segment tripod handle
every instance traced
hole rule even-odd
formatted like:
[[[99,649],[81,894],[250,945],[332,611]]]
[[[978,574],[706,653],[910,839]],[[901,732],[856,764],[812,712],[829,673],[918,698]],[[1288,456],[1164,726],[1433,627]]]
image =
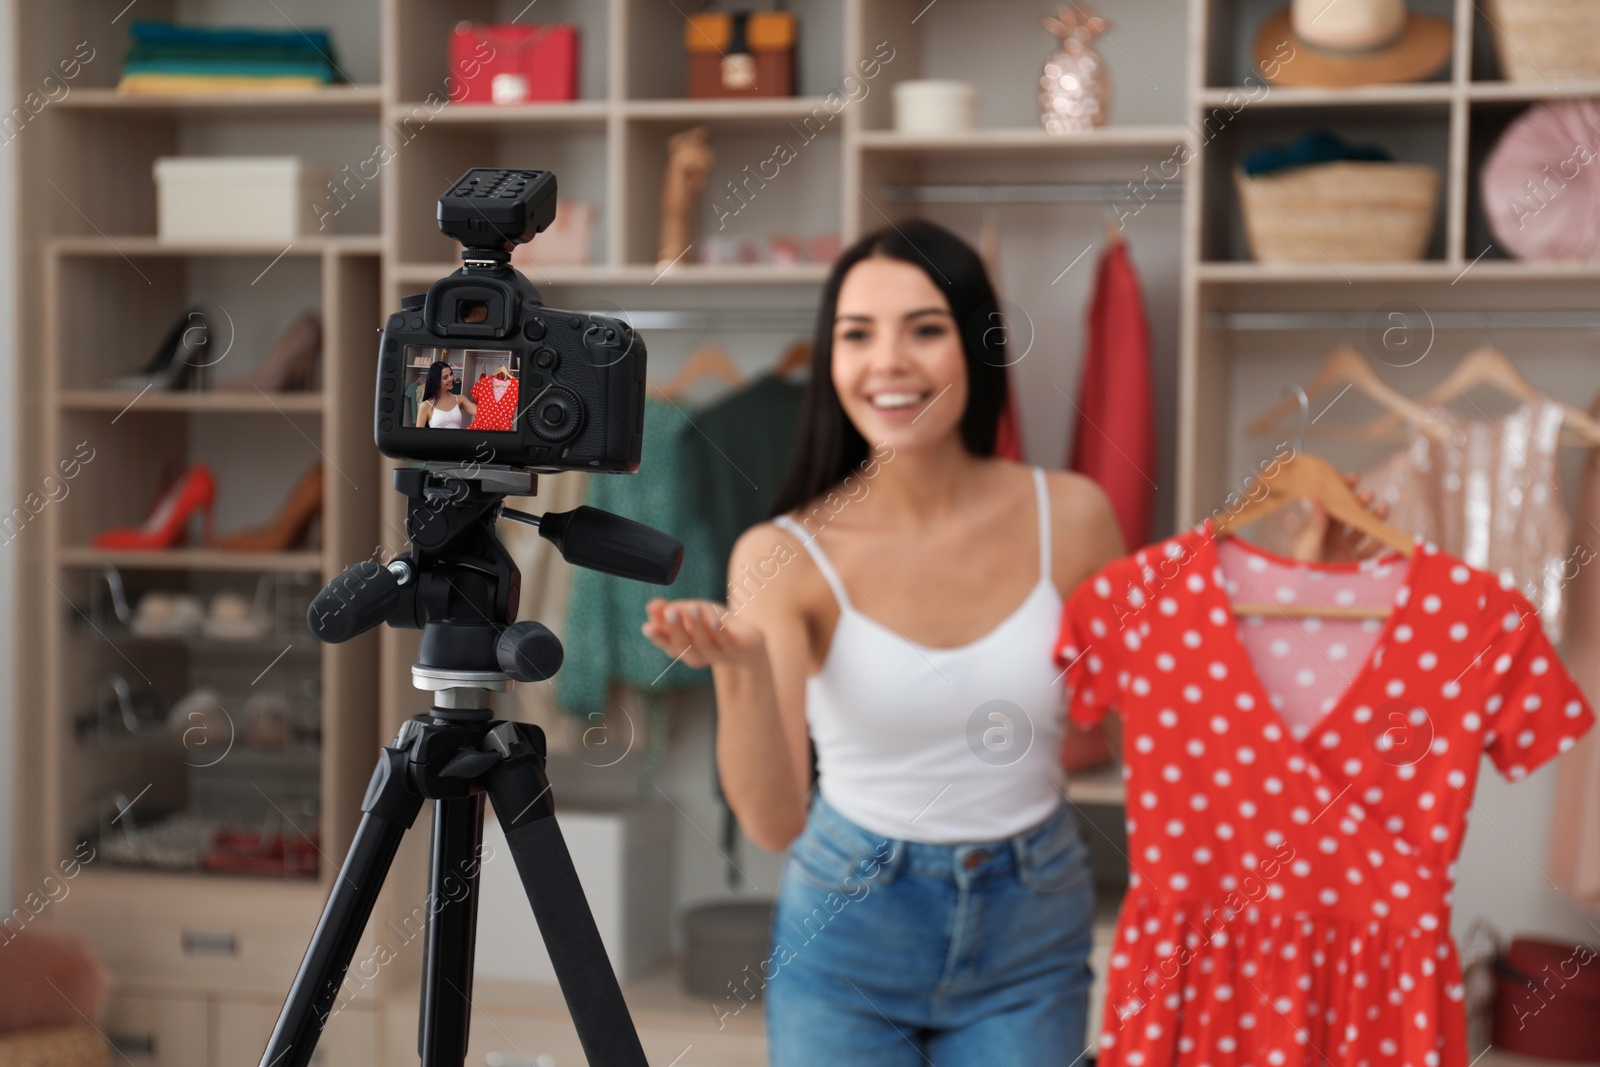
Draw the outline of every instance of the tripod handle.
[[[567,562],[604,573],[657,585],[670,585],[677,577],[684,556],[684,546],[677,539],[642,523],[585,505],[564,513],[545,513],[538,523],[540,535],[554,544]]]
[[[372,560],[364,560],[348,568],[321,590],[312,600],[307,613],[309,628],[323,642],[332,644],[346,641],[384,622],[394,607],[400,593],[400,578],[395,571]],[[401,561],[397,561],[405,574],[410,572]]]

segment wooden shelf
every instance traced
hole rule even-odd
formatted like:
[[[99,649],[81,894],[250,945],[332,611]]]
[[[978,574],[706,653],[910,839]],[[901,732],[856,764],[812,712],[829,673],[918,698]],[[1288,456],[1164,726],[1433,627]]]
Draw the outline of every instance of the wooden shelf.
[[[322,572],[323,559],[321,551],[261,552],[238,552],[201,548],[184,548],[146,551],[104,550],[83,546],[67,546],[57,549],[57,562],[65,567],[94,567],[115,566],[123,569],[270,572]]]
[[[250,241],[222,242],[164,241],[154,235],[98,234],[77,234],[49,238],[44,245],[50,254],[86,256],[162,256],[185,257],[265,256],[319,256],[329,252],[348,255],[381,255],[383,239],[378,235],[304,235],[283,243]]]
[[[1225,107],[1244,99],[1244,109],[1267,108],[1400,107],[1423,105],[1447,105],[1455,98],[1456,88],[1448,82],[1404,85],[1374,85],[1343,89],[1274,86],[1270,84],[1205,89],[1200,93],[1199,102],[1203,108]]]
[[[890,130],[868,130],[858,133],[856,140],[863,152],[875,154],[899,154],[920,156],[963,155],[976,152],[1001,153],[1008,158],[1019,156],[1046,158],[1056,155],[1100,158],[1143,157],[1192,143],[1190,132],[1181,126],[1112,126],[1080,134],[1064,135],[1049,134],[1041,128],[994,128],[947,134],[906,133]]]
[[[65,410],[122,412],[136,406],[143,411],[231,414],[274,413],[299,414],[323,414],[326,401],[321,393],[264,393],[253,391],[168,392],[152,389],[145,392],[126,391],[70,390],[59,394],[60,406]]]
[[[664,272],[655,267],[641,264],[621,266],[554,266],[542,268],[519,269],[536,285],[618,285],[623,286],[654,285],[814,285],[825,280],[830,265],[821,263],[803,263],[790,266],[775,266],[766,264],[708,265],[688,262],[686,258]],[[409,285],[425,285],[455,272],[457,265],[402,263],[391,267],[391,278],[398,283]]]
[[[1247,285],[1277,283],[1371,281],[1450,281],[1467,268],[1467,264],[1453,264],[1440,261],[1427,261],[1396,263],[1362,263],[1270,264],[1228,261],[1199,263],[1195,268],[1195,278],[1202,283],[1229,283]]]
[[[1466,90],[1468,98],[1475,102],[1535,102],[1547,99],[1600,97],[1600,80],[1544,84],[1483,81],[1468,83]]]
[[[836,132],[835,121],[839,116],[828,108],[824,97],[791,97],[787,98],[703,100],[689,99],[630,100],[622,102],[620,112],[625,118],[641,121],[670,122],[691,122],[725,129],[759,127],[806,118],[818,113],[828,117],[828,125]]]
[[[1600,262],[1529,262],[1486,258],[1476,261],[1448,262],[1436,260],[1397,263],[1298,264],[1294,265],[1248,262],[1202,262],[1195,267],[1196,279],[1203,284],[1234,284],[1245,285],[1317,282],[1400,282],[1466,284],[1542,283],[1555,281],[1600,282]]]
[[[291,114],[297,117],[378,117],[383,89],[378,85],[351,85],[312,90],[247,91],[195,94],[142,94],[124,93],[112,88],[75,88],[52,106],[73,110],[124,113],[146,113],[209,114],[228,119]]]
[[[414,116],[425,113],[428,122],[455,126],[531,124],[603,124],[612,112],[610,102],[602,100],[577,100],[512,105],[476,104],[448,104],[434,111],[422,101],[399,102],[389,106],[385,111],[392,126]]]

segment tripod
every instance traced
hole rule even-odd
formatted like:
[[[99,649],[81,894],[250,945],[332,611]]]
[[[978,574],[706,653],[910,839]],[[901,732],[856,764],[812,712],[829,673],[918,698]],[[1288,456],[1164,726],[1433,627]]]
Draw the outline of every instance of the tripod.
[[[348,569],[320,592],[307,613],[312,629],[324,642],[340,643],[383,623],[423,631],[412,684],[434,694],[431,711],[406,720],[392,745],[383,748],[361,807],[364,813],[261,1060],[261,1067],[307,1067],[402,839],[428,798],[434,804],[418,1047],[422,1067],[463,1067],[468,1043],[477,913],[477,875],[486,797],[492,802],[590,1065],[649,1067],[556,819],[545,767],[545,737],[537,725],[491,719],[487,697],[519,681],[543,681],[557,673],[564,655],[559,639],[538,621],[516,622],[521,574],[492,529],[501,516],[530,523],[572,563],[655,584],[670,584],[677,575],[684,549],[675,539],[636,522],[589,507],[538,517],[503,507],[503,496],[533,494],[537,476],[519,468],[434,464],[395,471],[395,488],[406,495],[410,553],[383,566],[369,560]]]

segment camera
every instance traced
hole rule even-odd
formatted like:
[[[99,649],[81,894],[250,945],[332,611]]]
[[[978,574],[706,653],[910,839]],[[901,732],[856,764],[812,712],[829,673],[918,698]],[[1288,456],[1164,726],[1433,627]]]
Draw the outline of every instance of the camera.
[[[634,472],[641,461],[647,348],[627,323],[605,315],[547,307],[530,281],[509,265],[512,249],[548,227],[556,217],[556,175],[548,170],[470,169],[437,200],[437,218],[441,231],[463,245],[463,266],[422,293],[404,298],[381,331],[375,406],[375,439],[380,452],[393,458],[519,467],[542,473],[569,470]]]

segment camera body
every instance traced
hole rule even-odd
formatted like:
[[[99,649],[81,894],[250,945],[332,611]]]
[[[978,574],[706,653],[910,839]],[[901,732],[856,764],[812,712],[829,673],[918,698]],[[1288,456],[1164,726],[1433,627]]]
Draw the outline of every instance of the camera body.
[[[527,278],[509,266],[510,250],[549,225],[555,216],[556,178],[550,171],[475,169],[462,176],[437,203],[440,229],[463,244],[463,268],[409,298],[385,322],[380,338],[375,411],[375,439],[380,452],[393,458],[515,466],[546,473],[573,470],[632,472],[638,469],[642,446],[646,359],[645,343],[628,324],[610,316],[549,308]]]

